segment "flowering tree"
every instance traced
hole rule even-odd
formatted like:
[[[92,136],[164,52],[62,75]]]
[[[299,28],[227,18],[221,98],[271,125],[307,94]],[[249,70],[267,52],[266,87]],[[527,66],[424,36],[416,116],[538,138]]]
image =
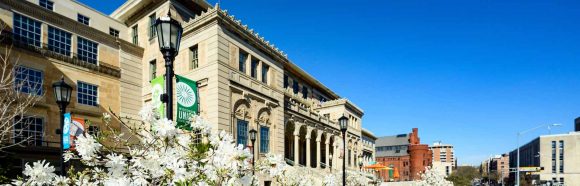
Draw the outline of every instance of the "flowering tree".
[[[441,173],[437,171],[436,172],[433,168],[427,167],[425,171],[421,174],[421,180],[417,181],[414,185],[421,186],[453,186],[453,183],[445,179],[445,176]]]
[[[236,144],[232,136],[224,131],[211,133],[210,124],[197,115],[192,118],[191,126],[194,131],[198,131],[206,140],[201,143],[195,143],[197,135],[191,132],[175,128],[175,124],[171,121],[166,119],[160,119],[151,106],[146,106],[140,113],[142,119],[141,124],[151,127],[135,127],[124,122],[120,122],[129,128],[132,134],[140,141],[133,144],[123,143],[126,148],[119,150],[105,143],[104,139],[116,141],[129,141],[122,137],[124,134],[115,132],[93,136],[87,134],[79,136],[75,142],[75,151],[65,153],[65,160],[79,159],[85,167],[82,171],[75,172],[69,171],[69,177],[55,176],[54,168],[43,161],[36,162],[31,166],[27,164],[24,171],[25,178],[13,181],[13,185],[233,185],[258,185],[258,177],[253,175],[253,170],[269,177],[280,185],[322,185],[315,183],[315,178],[302,172],[297,168],[288,166],[281,155],[268,154],[263,158],[256,162],[256,166],[252,166],[250,162],[252,155],[250,151],[242,145]],[[352,175],[349,185],[366,185],[365,179]],[[121,121],[120,117],[104,114],[103,119],[108,126],[112,116]],[[338,182],[329,181],[323,184],[334,185]]]

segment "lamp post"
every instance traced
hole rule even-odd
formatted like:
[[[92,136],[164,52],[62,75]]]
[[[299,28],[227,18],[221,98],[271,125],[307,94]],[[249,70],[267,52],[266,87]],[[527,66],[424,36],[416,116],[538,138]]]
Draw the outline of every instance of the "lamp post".
[[[516,186],[520,186],[520,143],[520,136],[524,134],[535,130],[540,128],[548,126],[548,128],[550,131],[551,134],[551,127],[561,126],[561,124],[556,123],[554,124],[546,124],[540,125],[536,127],[526,130],[517,133],[517,154],[516,161],[517,166],[516,171]]]
[[[363,162],[359,160],[359,168],[362,173],[362,170]]]
[[[67,106],[70,102],[72,87],[69,85],[64,81],[64,77],[61,77],[61,80],[52,84],[56,102],[58,105],[60,109],[60,164],[60,168],[61,174],[62,176],[66,176],[64,161],[63,152],[64,154],[64,144],[63,140],[64,136],[64,115],[66,111]]]
[[[338,120],[341,132],[342,132],[343,138],[343,163],[342,167],[343,173],[343,186],[346,186],[346,172],[345,168],[346,160],[346,143],[345,145],[346,139],[346,132],[348,127],[347,122],[348,124],[348,118],[344,116],[343,116],[338,119]]]
[[[252,164],[253,168],[252,170],[254,175],[255,171],[255,164],[254,166],[255,160],[255,150],[254,146],[256,139],[256,135],[257,131],[255,129],[251,129],[249,132],[250,136],[250,138],[252,145],[252,156],[253,154],[252,160]]]
[[[167,14],[169,15],[161,17],[157,19],[154,25],[157,34],[159,47],[160,50],[163,55],[165,62],[165,71],[166,69],[165,77],[166,93],[162,95],[161,101],[166,103],[166,118],[169,120],[173,120],[173,80],[174,72],[173,70],[174,66],[173,62],[179,50],[180,42],[183,30],[180,23],[170,17],[170,13]]]

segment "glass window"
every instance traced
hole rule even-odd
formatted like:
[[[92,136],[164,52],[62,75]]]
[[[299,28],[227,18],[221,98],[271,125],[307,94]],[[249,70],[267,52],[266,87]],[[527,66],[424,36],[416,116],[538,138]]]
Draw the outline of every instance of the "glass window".
[[[41,47],[41,35],[40,37],[41,31],[41,24],[40,22],[21,15],[14,12],[13,22],[14,21],[13,31],[14,36],[14,40],[22,44],[32,45],[37,47]]]
[[[269,127],[261,126],[260,129],[260,152],[263,153],[268,153],[269,151]]]
[[[237,122],[237,144],[247,145],[248,124],[248,121],[238,119]]]
[[[54,2],[49,0],[40,0],[39,3],[40,6],[49,10],[53,10],[53,8]]]
[[[251,63],[251,77],[256,78],[257,78],[257,73],[259,61],[258,59],[252,58]]]
[[[98,43],[93,42],[89,40],[85,39],[81,37],[76,37],[78,38],[77,47],[77,51],[78,59],[94,64],[97,64]]]
[[[198,68],[199,64],[198,55],[198,46],[196,45],[190,48],[190,70]]]
[[[77,99],[79,104],[81,104],[93,106],[97,106],[98,104],[98,86],[79,81],[78,83],[77,94]]]
[[[77,14],[77,21],[86,25],[89,25],[90,21],[90,18],[81,14]]]
[[[15,69],[15,89],[20,92],[33,94],[38,95],[42,95],[43,93],[43,72],[39,70],[34,69],[22,66],[17,66]]]
[[[14,127],[14,143],[22,143],[23,145],[34,146],[42,146],[43,136],[43,118],[36,117],[32,117],[24,116],[25,117],[16,116],[14,119],[15,124]]]
[[[299,90],[299,85],[297,81],[295,80],[293,80],[293,90],[294,94],[297,94]]]
[[[67,32],[51,26],[49,26],[48,29],[48,49],[51,51],[62,54],[63,55],[70,56],[71,50],[71,33]]]
[[[156,74],[157,69],[156,60],[151,60],[153,61],[150,61],[149,65],[149,69],[150,73],[149,78],[150,81],[154,79],[154,77],[155,79],[157,75]]]
[[[119,30],[117,30],[113,28],[109,28],[109,34],[117,38],[119,37]]]
[[[308,95],[308,88],[304,86],[303,85],[302,92],[302,97],[305,99],[307,99]]]
[[[138,42],[138,26],[136,25],[132,27],[132,43],[136,45],[140,44]]]
[[[287,75],[284,75],[284,88],[287,88],[289,85],[289,80],[287,79],[289,79]]]
[[[248,57],[248,53],[244,52],[245,51],[240,50],[239,55],[239,71],[244,72],[242,73],[246,73],[246,64],[245,64]]]
[[[262,73],[261,71],[262,75],[261,73],[262,82],[268,84],[268,78],[269,70],[269,66],[265,64],[262,64]]]
[[[88,134],[93,135],[97,135],[100,130],[98,126],[92,126],[92,125],[88,127]]]
[[[156,17],[155,13],[149,16],[149,26],[148,33],[149,39],[153,39],[156,35],[156,31],[154,25],[156,21]]]

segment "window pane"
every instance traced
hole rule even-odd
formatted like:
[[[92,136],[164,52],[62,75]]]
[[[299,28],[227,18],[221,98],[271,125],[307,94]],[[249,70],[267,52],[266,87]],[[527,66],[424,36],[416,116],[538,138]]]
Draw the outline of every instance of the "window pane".
[[[257,70],[259,62],[257,59],[253,58],[251,61],[251,77],[256,78],[257,78]]]
[[[190,50],[190,70],[193,69],[198,68],[199,64],[198,63],[198,48],[196,44],[195,46],[191,47]]]
[[[267,84],[268,82],[268,78],[269,66],[268,66],[264,64],[262,66],[262,82]]]
[[[119,36],[119,31],[115,29],[111,28],[110,29],[109,31],[111,32],[109,34],[113,36],[118,38]]]
[[[149,16],[149,28],[148,33],[149,39],[151,39],[156,36],[156,31],[154,25],[156,20],[156,16],[157,15],[153,14]]]
[[[132,40],[133,44],[138,45],[138,27],[136,24],[133,28],[132,26]]]
[[[37,95],[42,95],[43,93],[43,75],[42,71],[22,66],[19,66],[15,68],[15,88],[17,91],[25,93],[29,93]]]
[[[90,18],[80,14],[77,14],[77,21],[86,25],[89,25],[90,19]]]
[[[237,120],[237,144],[247,145],[248,123],[248,121],[241,120]]]
[[[260,129],[260,152],[263,153],[268,153],[269,151],[269,128],[267,127],[261,126]]]
[[[81,104],[93,106],[97,106],[98,90],[98,86],[79,81],[78,83],[77,96],[78,103]]]
[[[70,56],[71,51],[71,33],[67,32],[51,26],[49,26],[48,31],[48,49],[51,51],[68,56]]]
[[[247,59],[248,55],[248,54],[240,50],[239,55],[239,71],[243,72],[244,74],[246,71],[246,65],[245,63]]]
[[[54,5],[53,1],[47,0],[40,0],[39,3],[40,6],[49,10],[53,10],[53,3]]]
[[[89,40],[85,39],[81,37],[78,37],[77,47],[78,59],[84,61],[94,64],[97,64],[98,46],[98,44]]]
[[[32,19],[29,18],[16,13],[14,13],[14,26],[13,30],[14,38],[15,41],[21,44],[33,45],[34,46],[39,47],[41,46],[40,41],[40,36],[41,32],[40,31],[41,23]]]
[[[14,142],[29,146],[41,146],[43,141],[43,118],[30,117],[26,116],[21,118],[17,116],[14,120],[16,126],[14,130]]]

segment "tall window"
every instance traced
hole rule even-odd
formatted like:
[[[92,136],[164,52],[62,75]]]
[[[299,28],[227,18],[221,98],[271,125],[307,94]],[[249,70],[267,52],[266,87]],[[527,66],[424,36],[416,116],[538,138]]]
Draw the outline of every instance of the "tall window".
[[[97,106],[98,104],[98,87],[95,85],[79,81],[78,83],[77,94],[77,99],[79,104],[81,104],[93,106]]]
[[[294,94],[297,94],[299,91],[299,85],[297,81],[295,80],[293,80],[293,90]]]
[[[77,14],[77,21],[83,24],[88,25],[90,24],[90,18],[81,14]]]
[[[49,26],[48,29],[48,49],[51,51],[59,53],[68,56],[70,56],[71,50],[71,33],[67,32],[51,26]]]
[[[149,16],[149,26],[148,33],[149,39],[151,39],[156,36],[156,31],[154,25],[156,21],[156,16],[154,12],[153,14]]]
[[[40,6],[49,10],[53,10],[53,8],[54,2],[49,0],[40,0],[39,3]]]
[[[262,82],[268,84],[268,78],[269,70],[269,66],[265,64],[262,64],[262,69],[261,76]]]
[[[42,71],[26,67],[21,66],[17,66],[15,69],[15,86],[16,90],[20,92],[33,94],[38,95],[42,95],[43,93],[43,73]]]
[[[150,71],[149,79],[150,81],[154,79],[157,75],[156,74],[157,69],[156,60],[152,60],[151,62],[150,60],[149,67],[149,73]]]
[[[97,64],[97,62],[98,44],[89,40],[85,39],[81,37],[76,37],[78,38],[77,47],[77,51],[78,59],[94,64]]]
[[[556,173],[556,141],[552,141],[551,144],[552,142],[552,173]]]
[[[136,45],[140,44],[138,42],[138,26],[136,25],[132,27],[132,43]]]
[[[560,173],[564,173],[564,142],[565,141],[561,140],[559,142],[559,171]]]
[[[258,68],[259,60],[255,58],[252,58],[251,63],[251,77],[256,78],[257,78],[258,73],[257,72]]]
[[[119,36],[119,30],[117,30],[113,28],[109,28],[109,33],[110,35],[115,37],[118,38]]]
[[[199,64],[198,55],[198,45],[196,45],[190,48],[190,70],[198,68]]]
[[[284,75],[284,88],[287,88],[289,85],[289,77],[286,75]]]
[[[303,95],[301,96],[305,99],[307,99],[308,95],[308,87],[304,86],[303,85],[302,92]]]
[[[261,126],[260,129],[260,153],[268,153],[269,151],[269,127]]]
[[[237,144],[247,145],[248,124],[248,121],[238,119],[237,122]]]
[[[41,24],[40,22],[21,15],[19,14],[14,13],[13,22],[14,20],[14,29],[13,27],[14,40],[24,44],[31,45],[38,47],[42,46],[41,45],[40,37],[41,31]]]
[[[246,61],[248,57],[248,53],[244,52],[245,51],[240,50],[239,55],[239,71],[244,72],[242,73],[246,73]]]
[[[37,146],[42,146],[44,126],[43,128],[43,118],[23,116],[23,117],[18,116],[14,118],[15,125],[14,126],[14,143],[22,143],[26,145]]]

